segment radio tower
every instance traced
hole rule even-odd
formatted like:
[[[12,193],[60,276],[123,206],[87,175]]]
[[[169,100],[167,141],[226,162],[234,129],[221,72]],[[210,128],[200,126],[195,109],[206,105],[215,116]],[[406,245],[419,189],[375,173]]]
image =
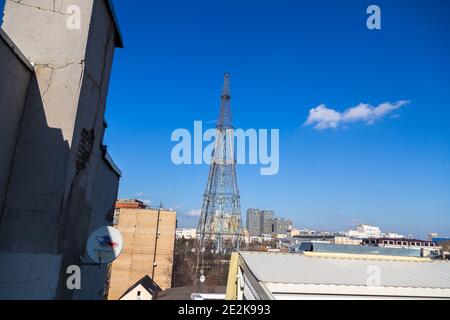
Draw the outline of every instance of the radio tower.
[[[197,273],[196,280],[205,281],[205,275],[206,269],[212,269],[211,263],[214,263],[214,259],[219,259],[218,255],[225,255],[238,250],[242,237],[241,220],[240,197],[237,184],[236,171],[236,164],[234,150],[234,131],[231,115],[230,76],[227,72],[224,77],[224,84],[221,97],[221,104],[220,113],[216,127],[216,137],[215,146],[212,156],[206,190],[204,195],[201,216],[197,231]],[[204,259],[206,255],[210,256],[213,261],[208,262]]]

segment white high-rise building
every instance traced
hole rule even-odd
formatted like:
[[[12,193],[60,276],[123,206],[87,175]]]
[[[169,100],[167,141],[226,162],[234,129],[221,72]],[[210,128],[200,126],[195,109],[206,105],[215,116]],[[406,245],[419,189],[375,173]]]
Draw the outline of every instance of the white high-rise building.
[[[381,231],[379,227],[363,224],[362,224],[357,227],[357,230],[349,230],[347,234],[349,236],[347,237],[356,238],[379,238],[382,236]]]

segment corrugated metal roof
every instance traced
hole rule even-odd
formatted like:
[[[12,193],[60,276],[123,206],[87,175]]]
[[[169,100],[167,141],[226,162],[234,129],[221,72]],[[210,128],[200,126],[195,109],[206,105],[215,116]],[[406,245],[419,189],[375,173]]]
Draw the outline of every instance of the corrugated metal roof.
[[[241,252],[240,254],[246,264],[258,281],[266,283],[279,283],[341,285],[367,286],[367,282],[375,267],[380,271],[380,286],[385,287],[424,288],[437,288],[450,289],[450,262],[442,261],[430,261],[426,262],[364,259],[326,258],[313,257],[300,254],[282,254],[247,252]]]

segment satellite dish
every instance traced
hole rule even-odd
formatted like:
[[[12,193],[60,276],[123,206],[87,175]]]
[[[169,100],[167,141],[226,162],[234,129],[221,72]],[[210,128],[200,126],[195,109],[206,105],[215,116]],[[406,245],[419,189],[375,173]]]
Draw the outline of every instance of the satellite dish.
[[[89,238],[87,245],[87,251],[88,255],[95,263],[102,264],[108,264],[114,261],[120,254],[122,250],[123,244],[123,240],[120,232],[115,228],[109,226],[107,227],[102,227],[93,232]]]
[[[203,283],[206,281],[206,277],[203,275],[201,276],[200,277],[200,282]]]

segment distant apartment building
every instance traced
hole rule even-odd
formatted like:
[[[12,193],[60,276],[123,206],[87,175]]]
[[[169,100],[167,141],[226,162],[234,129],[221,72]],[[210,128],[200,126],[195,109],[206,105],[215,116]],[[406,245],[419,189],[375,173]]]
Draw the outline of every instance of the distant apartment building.
[[[247,210],[246,221],[246,227],[251,237],[257,237],[263,234],[268,234],[272,233],[272,221],[275,216],[275,212],[271,210],[266,210],[254,209],[252,208]]]
[[[383,247],[392,248],[401,248],[416,249],[420,251],[422,256],[427,257],[433,257],[437,255],[440,248],[435,242],[425,240],[411,239],[401,238],[403,239],[395,238],[389,238],[381,237],[383,238],[371,239],[364,239],[363,244],[367,245]]]
[[[334,242],[331,243],[342,245],[361,245],[363,240],[362,239],[358,239],[352,238],[345,236],[335,236],[334,238]]]
[[[116,206],[116,219],[117,223],[116,227],[121,231],[124,241],[122,253],[117,260],[112,263],[109,285],[108,300],[117,300],[134,285],[145,276],[149,276],[152,281],[163,290],[171,287],[173,259],[176,229],[176,212],[168,209],[142,207],[139,201],[133,200],[119,200]],[[132,208],[128,207],[136,206]]]
[[[381,237],[383,238],[371,239],[363,239],[363,244],[369,245],[373,245],[387,247],[412,248],[431,248],[433,249],[437,247],[436,243],[431,241],[414,239],[396,238],[391,238]]]
[[[197,229],[193,228],[179,228],[177,229],[176,230],[176,239],[185,239],[187,240],[196,239],[197,231]]]
[[[435,243],[430,241],[424,240],[408,239],[388,238],[382,237],[384,238],[372,239],[368,239],[364,241],[367,244],[375,244],[381,246],[391,246],[412,247],[436,247]]]
[[[147,208],[147,205],[144,204],[143,201],[135,199],[118,199],[115,206],[116,210],[125,209],[143,209]]]
[[[292,225],[293,225],[292,221],[284,218],[273,218],[275,219],[271,219],[271,232],[272,234],[283,235],[287,235],[290,231],[292,229]]]
[[[288,232],[288,236],[292,237],[299,236],[301,235],[301,231],[298,229],[292,228],[294,229],[292,229]]]
[[[387,233],[382,234],[382,237],[394,239],[403,239],[406,237],[403,235],[391,232],[387,232]]]
[[[253,244],[257,243],[259,244],[271,242],[274,240],[271,234],[264,234],[260,236],[257,236],[249,237],[248,243],[252,243]]]
[[[293,236],[289,236],[289,233],[288,236],[280,241],[280,244],[287,247],[305,242],[324,243],[342,245],[361,245],[363,241],[362,239],[352,238],[342,235],[321,235],[317,234],[317,235],[304,234]]]
[[[262,218],[261,215],[261,211],[258,209],[252,209],[252,208],[247,210],[246,215],[246,228],[248,231],[250,236],[259,236],[261,233],[261,222]]]
[[[262,210],[262,229],[261,234],[271,234],[272,232],[273,226],[272,228],[273,220],[275,217],[275,212],[272,210]]]
[[[361,239],[368,238],[380,238],[382,235],[381,231],[379,227],[364,224],[360,224],[357,228],[357,230],[349,230],[348,232],[348,236],[352,238],[357,238]]]

